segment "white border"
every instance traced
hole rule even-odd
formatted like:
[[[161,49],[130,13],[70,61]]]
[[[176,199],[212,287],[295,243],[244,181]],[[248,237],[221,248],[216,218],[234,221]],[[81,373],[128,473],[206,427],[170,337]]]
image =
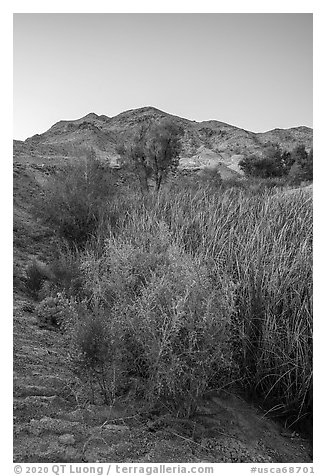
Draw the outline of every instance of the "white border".
[[[324,117],[326,113],[325,96],[326,81],[324,64],[326,56],[324,46],[326,42],[325,34],[326,26],[325,9],[322,2],[290,1],[238,1],[218,2],[214,1],[182,2],[174,0],[158,1],[117,1],[113,2],[93,0],[92,2],[59,0],[43,2],[34,0],[6,2],[1,6],[0,23],[2,57],[1,120],[1,196],[2,212],[1,255],[2,271],[1,275],[2,307],[2,325],[1,362],[3,369],[2,408],[2,448],[5,467],[2,474],[13,474],[12,455],[12,281],[12,161],[13,115],[12,96],[13,92],[12,69],[12,13],[149,13],[276,13],[314,13],[314,177],[314,297],[315,301],[314,312],[314,398],[315,412],[314,457],[315,474],[323,474],[322,465],[326,469],[323,442],[325,429],[323,425],[325,410],[323,403],[325,396],[325,360],[322,351],[326,334],[325,322],[326,318],[324,298],[325,250],[326,237],[325,232],[326,213],[324,208],[325,198],[324,192],[326,176],[325,171],[326,158],[325,125]],[[216,465],[216,471],[222,474],[249,474],[249,466],[236,464],[228,465]]]

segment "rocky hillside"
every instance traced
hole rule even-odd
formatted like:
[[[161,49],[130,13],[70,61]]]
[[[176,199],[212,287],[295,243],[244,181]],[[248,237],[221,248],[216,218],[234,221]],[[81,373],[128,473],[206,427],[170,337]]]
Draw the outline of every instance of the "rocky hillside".
[[[239,172],[238,163],[243,156],[255,153],[261,154],[267,142],[279,143],[285,150],[292,150],[297,144],[303,144],[308,148],[312,147],[313,130],[305,126],[288,129],[276,129],[263,133],[255,133],[221,122],[213,120],[200,122],[190,120],[171,115],[152,107],[145,107],[138,109],[130,110],[113,117],[91,113],[79,119],[60,121],[42,134],[37,134],[23,141],[14,141],[14,158],[17,162],[46,163],[56,164],[81,155],[82,150],[92,147],[95,151],[97,156],[103,160],[109,160],[113,166],[119,164],[119,156],[116,150],[117,145],[122,136],[138,128],[145,122],[158,121],[165,118],[169,118],[184,129],[183,146],[180,167],[185,169],[213,167],[220,167]]]

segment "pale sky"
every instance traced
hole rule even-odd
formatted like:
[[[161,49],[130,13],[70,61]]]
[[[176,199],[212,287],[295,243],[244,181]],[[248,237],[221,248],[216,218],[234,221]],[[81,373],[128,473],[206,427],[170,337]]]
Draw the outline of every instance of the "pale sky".
[[[14,14],[14,138],[23,140],[37,133],[42,133],[59,120],[77,119],[91,112],[113,116],[126,110],[146,106],[152,106],[175,115],[198,121],[214,119],[255,132],[263,132],[277,127],[286,128],[302,125],[312,127],[312,35],[312,14],[285,13],[275,14],[190,14],[45,14]]]

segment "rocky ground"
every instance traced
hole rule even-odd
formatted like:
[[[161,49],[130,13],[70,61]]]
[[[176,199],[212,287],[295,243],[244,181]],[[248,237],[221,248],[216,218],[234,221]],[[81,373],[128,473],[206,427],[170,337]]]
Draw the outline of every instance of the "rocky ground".
[[[194,418],[187,420],[178,420],[169,415],[157,416],[142,413],[128,402],[119,400],[112,406],[99,406],[90,404],[84,397],[80,384],[69,367],[69,344],[64,334],[57,330],[46,330],[38,327],[33,299],[25,292],[24,279],[26,267],[34,256],[46,261],[52,234],[34,219],[28,204],[28,197],[39,193],[39,183],[27,168],[16,170],[15,186],[21,191],[15,197],[14,217],[15,243],[14,264],[14,399],[14,461],[27,463],[88,462],[139,462],[143,463],[180,462],[205,462],[209,463],[230,462],[301,462],[311,462],[312,450],[309,441],[283,428],[263,415],[261,411],[248,404],[238,396],[227,393],[213,393],[203,402]]]
[[[168,415],[152,418],[144,414],[139,414],[135,408],[118,400],[113,407],[92,405],[83,399],[79,384],[67,365],[68,353],[68,343],[62,333],[39,328],[33,312],[34,303],[22,294],[16,294],[14,310],[14,461],[19,462],[153,462],[311,462],[311,449],[309,443],[298,435],[284,430],[238,397],[228,394],[214,394],[201,405],[196,416],[190,420],[177,420]]]

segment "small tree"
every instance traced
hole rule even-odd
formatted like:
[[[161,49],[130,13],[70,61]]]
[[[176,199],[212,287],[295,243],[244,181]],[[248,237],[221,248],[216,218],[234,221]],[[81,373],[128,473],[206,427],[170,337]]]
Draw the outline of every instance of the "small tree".
[[[306,162],[304,168],[305,176],[306,180],[313,180],[313,150],[312,147],[308,154]]]
[[[262,156],[252,155],[243,159],[239,163],[239,165],[246,175],[261,178],[270,178],[281,177],[287,174],[293,163],[290,152],[282,151],[278,145],[274,144],[269,144],[265,148]]]
[[[156,191],[160,190],[161,185],[168,173],[176,169],[179,163],[181,148],[181,137],[183,130],[178,126],[167,120],[158,123],[142,125],[136,132],[129,141],[124,141],[117,149],[122,158],[123,163],[131,168],[138,178],[143,191],[148,192],[149,188],[149,179],[152,178],[155,182]]]
[[[292,157],[292,166],[289,173],[292,178],[295,182],[308,181],[312,181],[313,177],[313,150],[311,149],[308,153],[304,145],[298,145],[293,151],[291,155]]]
[[[143,191],[148,192],[148,180],[151,174],[151,169],[147,162],[146,151],[146,137],[148,133],[148,126],[142,125],[133,135],[123,142],[118,145],[117,150],[121,157],[122,163],[126,169],[128,169],[136,175],[140,183],[141,189]]]

